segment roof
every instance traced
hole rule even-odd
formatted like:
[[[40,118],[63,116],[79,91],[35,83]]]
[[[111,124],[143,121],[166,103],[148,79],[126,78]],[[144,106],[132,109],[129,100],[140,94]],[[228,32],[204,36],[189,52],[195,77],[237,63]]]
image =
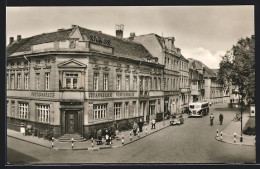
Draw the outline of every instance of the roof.
[[[114,49],[114,55],[127,58],[143,61],[147,61],[146,57],[152,57],[150,53],[148,52],[144,46],[138,43],[136,43],[132,41],[122,39],[109,35],[103,33],[99,31],[90,30],[82,27],[77,26],[82,36],[85,35],[87,38],[91,35],[95,35],[100,37],[101,38],[109,39],[111,45]],[[61,41],[68,40],[70,35],[73,31],[75,29],[71,28],[70,29],[66,29],[50,33],[45,33],[27,38],[22,39],[18,42],[16,41],[12,43],[13,44],[7,46],[7,56],[10,57],[13,53],[20,52],[30,51],[32,45],[40,44],[45,43],[57,41]]]
[[[218,75],[213,71],[214,70],[207,67],[207,66],[200,61],[195,59],[189,58],[188,60],[196,62],[195,63],[196,70],[197,69],[203,69],[204,67],[205,71],[203,74],[204,77],[215,77]]]

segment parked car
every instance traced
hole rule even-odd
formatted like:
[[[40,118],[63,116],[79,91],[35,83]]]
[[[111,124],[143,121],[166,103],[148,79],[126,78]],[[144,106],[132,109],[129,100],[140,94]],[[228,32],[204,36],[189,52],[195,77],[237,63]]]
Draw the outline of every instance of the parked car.
[[[184,117],[183,119],[182,115],[177,115],[179,116],[173,115],[171,120],[170,121],[170,125],[179,125],[184,124]]]

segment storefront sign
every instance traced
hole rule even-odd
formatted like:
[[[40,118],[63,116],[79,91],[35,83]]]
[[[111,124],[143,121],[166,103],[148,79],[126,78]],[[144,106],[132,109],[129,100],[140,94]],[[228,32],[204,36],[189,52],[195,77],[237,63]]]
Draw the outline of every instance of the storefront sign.
[[[134,96],[134,92],[116,92],[116,97],[133,97]]]
[[[89,98],[103,98],[112,97],[112,93],[110,92],[106,93],[108,92],[105,93],[101,92],[92,92],[90,93],[89,94]]]
[[[34,97],[41,97],[54,98],[55,94],[54,92],[31,92],[31,96]]]

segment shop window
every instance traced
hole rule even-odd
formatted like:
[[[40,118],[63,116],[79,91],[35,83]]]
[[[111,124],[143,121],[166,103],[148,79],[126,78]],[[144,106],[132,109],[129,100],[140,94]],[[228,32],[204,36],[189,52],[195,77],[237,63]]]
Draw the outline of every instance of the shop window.
[[[17,74],[17,89],[21,89],[21,74]]]
[[[114,115],[115,119],[120,119],[121,117],[121,113],[122,103],[115,103],[114,106]]]
[[[116,84],[116,90],[121,90],[121,75],[117,75]]]
[[[49,90],[50,86],[50,73],[45,73],[45,90]]]
[[[99,119],[106,118],[107,110],[107,104],[96,104],[94,105],[93,106],[93,119]]]
[[[39,122],[48,123],[50,122],[50,106],[48,105],[37,105],[38,120]]]
[[[98,91],[98,87],[99,75],[98,73],[94,73],[94,77],[93,82],[94,91]]]
[[[126,91],[128,91],[130,87],[130,77],[128,76],[126,76],[125,83],[125,87]]]
[[[66,73],[65,76],[65,81],[66,89],[78,89],[78,73]]]
[[[104,85],[103,83],[104,86],[104,90],[107,91],[108,89],[108,74],[104,74],[104,83],[103,81]]]
[[[25,74],[24,79],[25,79],[24,88],[27,89],[28,89],[29,79],[29,75],[27,74]]]
[[[19,118],[24,119],[28,119],[28,113],[29,115],[28,108],[28,103],[19,103]]]

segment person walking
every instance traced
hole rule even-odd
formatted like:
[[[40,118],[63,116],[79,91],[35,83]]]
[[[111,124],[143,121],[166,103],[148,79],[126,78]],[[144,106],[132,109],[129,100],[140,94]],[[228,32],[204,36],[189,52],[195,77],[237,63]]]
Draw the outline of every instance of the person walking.
[[[156,122],[154,118],[152,120],[152,128],[150,129],[155,129],[155,124]]]
[[[140,119],[138,124],[139,128],[139,132],[142,132],[142,128],[144,123],[142,120],[143,119]]]
[[[224,118],[222,113],[220,113],[219,118],[220,124],[221,126],[223,122],[223,118]]]
[[[134,136],[136,136],[137,130],[138,127],[136,122],[134,122],[133,126],[133,130]]]
[[[213,123],[214,117],[213,113],[211,113],[210,118],[210,124],[212,127]]]

